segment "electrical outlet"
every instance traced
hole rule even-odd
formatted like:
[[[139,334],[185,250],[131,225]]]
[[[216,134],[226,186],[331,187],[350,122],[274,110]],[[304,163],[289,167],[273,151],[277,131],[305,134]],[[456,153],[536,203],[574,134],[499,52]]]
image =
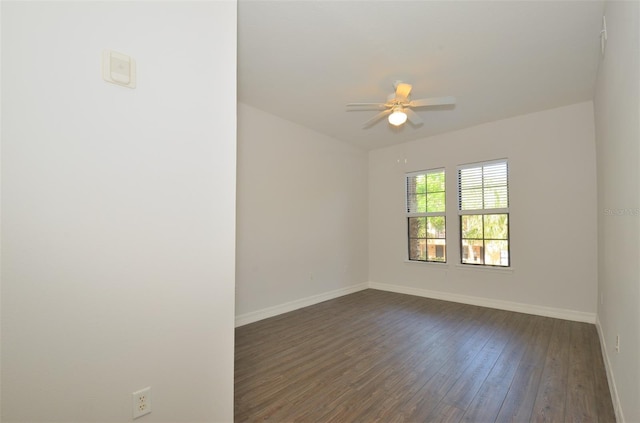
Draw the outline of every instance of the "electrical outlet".
[[[151,387],[148,387],[141,390],[132,393],[133,419],[137,418],[150,413],[151,411]]]
[[[620,336],[618,335],[616,335],[615,351],[618,353],[620,352]]]

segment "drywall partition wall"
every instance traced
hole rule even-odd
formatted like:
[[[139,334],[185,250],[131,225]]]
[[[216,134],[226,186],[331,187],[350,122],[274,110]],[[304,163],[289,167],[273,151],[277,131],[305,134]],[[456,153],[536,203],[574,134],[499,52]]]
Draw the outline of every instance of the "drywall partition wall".
[[[598,71],[594,104],[596,136],[598,187],[598,277],[599,297],[598,314],[600,334],[605,353],[618,421],[636,422],[640,420],[640,331],[640,220],[640,9],[639,2],[616,2],[606,2],[606,16],[608,37],[605,54],[601,59]],[[616,352],[616,338],[619,334],[620,352]]]
[[[228,422],[233,420],[233,334],[234,314],[236,1],[208,2],[2,2],[2,422],[131,422],[133,391],[152,386],[152,413],[141,419],[146,422]],[[101,80],[100,54],[105,47],[133,56],[137,62],[137,89],[127,89]]]
[[[592,102],[586,102],[560,108],[494,122],[371,152],[369,165],[370,279],[372,287],[426,295],[439,298],[594,322],[596,307],[596,196],[595,153]],[[507,157],[509,165],[510,228],[512,268],[508,270],[490,270],[460,264],[457,202],[456,169],[458,165]],[[447,264],[407,262],[407,231],[405,213],[405,172],[442,167],[446,169],[447,245]]]
[[[363,288],[367,280],[367,189],[367,154],[352,146],[244,104],[240,103],[238,111],[238,151],[236,303],[237,324],[244,324]]]

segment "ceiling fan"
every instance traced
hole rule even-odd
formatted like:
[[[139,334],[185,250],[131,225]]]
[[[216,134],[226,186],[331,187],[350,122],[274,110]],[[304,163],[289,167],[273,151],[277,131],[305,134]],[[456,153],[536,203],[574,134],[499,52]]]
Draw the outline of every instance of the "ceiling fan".
[[[400,126],[408,120],[415,125],[420,125],[424,121],[411,109],[421,107],[447,105],[452,105],[456,103],[456,98],[451,96],[443,97],[429,98],[414,100],[410,100],[410,93],[413,85],[400,81],[395,81],[394,85],[395,93],[389,95],[386,103],[350,103],[346,105],[349,108],[354,108],[365,110],[369,109],[384,110],[376,115],[372,118],[364,123],[363,128],[367,128],[378,122],[379,120],[388,115],[389,123],[395,126]]]

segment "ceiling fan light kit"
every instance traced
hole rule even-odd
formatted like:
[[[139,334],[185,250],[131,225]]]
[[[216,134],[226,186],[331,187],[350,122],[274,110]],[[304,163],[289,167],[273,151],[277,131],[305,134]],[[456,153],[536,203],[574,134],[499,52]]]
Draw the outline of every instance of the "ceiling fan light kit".
[[[388,122],[392,125],[397,126],[401,126],[408,120],[413,124],[417,126],[423,124],[423,121],[411,108],[434,106],[449,105],[454,105],[457,100],[453,97],[448,97],[428,98],[416,100],[410,100],[410,93],[413,85],[400,81],[394,82],[395,93],[389,96],[386,103],[351,103],[347,104],[348,109],[354,107],[360,110],[374,109],[383,111],[364,123],[363,127],[367,128],[378,122],[379,120],[388,115]]]
[[[407,121],[407,114],[403,111],[402,107],[397,107],[395,108],[394,108],[392,113],[389,115],[388,119],[389,123],[395,126],[399,126],[403,124]]]

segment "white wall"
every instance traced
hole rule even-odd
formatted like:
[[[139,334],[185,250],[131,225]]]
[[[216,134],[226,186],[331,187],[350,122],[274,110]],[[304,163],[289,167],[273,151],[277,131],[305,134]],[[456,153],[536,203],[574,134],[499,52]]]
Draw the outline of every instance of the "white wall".
[[[370,175],[369,192],[370,226],[370,281],[374,284],[385,284],[387,288],[427,294],[465,302],[486,299],[475,303],[525,310],[589,321],[595,320],[596,302],[596,185],[592,102],[587,102],[495,122],[370,152]],[[457,165],[507,157],[509,163],[511,252],[512,270],[491,271],[459,265],[456,171]],[[448,264],[406,262],[407,248],[404,188],[404,173],[439,167],[446,168]]]
[[[640,157],[640,10],[639,2],[623,2],[611,1],[606,4],[608,39],[605,56],[599,66],[594,105],[596,133],[598,183],[598,289],[603,301],[598,308],[599,329],[609,364],[611,385],[620,401],[614,400],[619,421],[638,422],[640,418],[640,266]],[[620,353],[615,352],[616,335],[620,335]]]
[[[342,293],[346,293],[367,281],[368,216],[367,207],[367,156],[365,152],[341,142],[241,103],[238,112],[237,264],[236,273],[237,298],[236,307],[239,323],[245,323],[285,311]]]
[[[236,2],[4,2],[2,6],[2,422],[123,422],[131,420],[131,392],[150,385],[153,390],[153,410],[145,422],[194,422],[233,421],[233,367],[235,168]],[[100,75],[100,56],[105,47],[133,55],[138,64],[138,87],[134,91],[104,82]]]

